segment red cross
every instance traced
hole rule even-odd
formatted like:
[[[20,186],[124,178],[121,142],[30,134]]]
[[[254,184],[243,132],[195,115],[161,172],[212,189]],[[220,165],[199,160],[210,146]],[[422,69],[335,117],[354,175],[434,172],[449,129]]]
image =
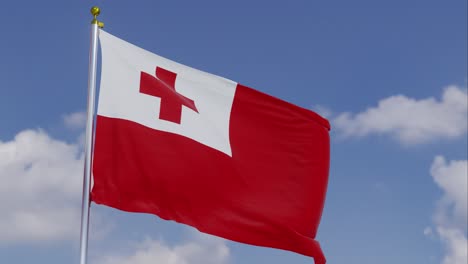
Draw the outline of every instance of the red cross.
[[[198,111],[195,105],[194,101],[176,92],[175,87],[175,82],[177,74],[162,68],[156,66],[156,77],[144,72],[141,72],[140,85],[140,93],[145,94],[161,98],[159,119],[160,119],[179,124],[181,123],[181,118],[182,106],[185,106],[198,113]]]

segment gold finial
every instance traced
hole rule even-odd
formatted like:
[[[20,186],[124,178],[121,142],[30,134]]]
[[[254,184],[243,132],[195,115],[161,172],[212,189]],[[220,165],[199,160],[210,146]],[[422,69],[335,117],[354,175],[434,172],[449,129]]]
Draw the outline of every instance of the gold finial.
[[[103,28],[104,27],[104,23],[97,20],[97,17],[100,13],[100,8],[96,6],[93,6],[90,11],[94,18],[93,19],[91,22],[91,24],[97,24],[99,28]]]
[[[100,13],[100,8],[96,6],[93,6],[90,11],[92,15],[96,18]]]

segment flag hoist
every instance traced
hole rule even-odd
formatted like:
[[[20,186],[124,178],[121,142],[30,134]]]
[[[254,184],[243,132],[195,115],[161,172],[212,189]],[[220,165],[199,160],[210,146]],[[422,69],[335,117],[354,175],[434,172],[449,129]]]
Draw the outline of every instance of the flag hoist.
[[[97,61],[99,28],[103,28],[104,24],[96,19],[100,12],[100,8],[95,6],[90,9],[93,19],[91,22],[91,35],[89,59],[88,89],[87,110],[87,118],[85,142],[85,154],[84,175],[83,186],[81,222],[80,245],[80,264],[87,264],[87,253],[89,226],[90,200],[91,174],[92,166],[91,167],[92,160],[94,131],[95,111],[96,83]]]

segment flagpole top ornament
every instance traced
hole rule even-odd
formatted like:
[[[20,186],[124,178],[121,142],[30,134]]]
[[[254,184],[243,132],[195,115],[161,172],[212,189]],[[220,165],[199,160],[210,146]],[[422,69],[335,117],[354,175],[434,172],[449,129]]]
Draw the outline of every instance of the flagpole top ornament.
[[[96,6],[93,6],[90,11],[94,18],[93,19],[91,22],[91,24],[97,24],[99,28],[103,28],[104,27],[104,23],[97,20],[97,16],[99,16],[100,12],[100,8]]]

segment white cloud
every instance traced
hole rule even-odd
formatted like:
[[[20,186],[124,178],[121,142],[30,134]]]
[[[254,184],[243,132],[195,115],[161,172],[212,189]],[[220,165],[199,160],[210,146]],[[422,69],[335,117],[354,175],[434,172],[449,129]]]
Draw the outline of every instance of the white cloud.
[[[333,114],[332,110],[324,106],[320,105],[315,105],[312,109],[317,113],[323,117],[326,118],[330,118],[334,115]]]
[[[461,226],[466,229],[466,224],[468,219],[467,214],[468,200],[467,202],[468,164],[467,160],[453,161],[447,162],[443,156],[437,156],[434,160],[431,169],[431,174],[434,180],[440,188],[444,191],[444,195],[439,204],[440,215],[438,221],[446,222],[449,219],[443,219],[444,216],[447,216],[454,221],[453,225]]]
[[[434,216],[434,220],[436,227],[437,234],[446,247],[446,253],[442,263],[445,264],[464,264],[468,263],[467,250],[468,250],[467,231],[467,223],[468,219],[467,215],[468,185],[468,161],[464,160],[447,162],[443,156],[436,156],[430,170],[433,178],[436,183],[444,192],[442,197],[438,202]]]
[[[468,263],[467,250],[468,243],[467,242],[466,232],[464,233],[459,229],[454,228],[448,229],[439,227],[437,231],[442,241],[446,247],[446,254],[443,260],[442,259],[442,264],[464,264]]]
[[[135,251],[127,255],[115,254],[103,257],[91,263],[100,264],[153,264],[157,263],[174,264],[223,264],[228,263],[230,253],[228,248],[222,239],[204,235],[200,235],[192,241],[171,247],[164,242],[148,239],[135,246]]]
[[[424,235],[428,237],[433,237],[433,233],[432,228],[428,227],[426,227],[423,232]]]
[[[333,120],[333,126],[345,136],[365,136],[371,134],[387,134],[395,137],[404,144],[415,144],[427,142],[443,138],[455,138],[464,135],[467,131],[467,122],[468,103],[467,90],[456,86],[449,86],[444,89],[441,100],[429,98],[419,100],[407,97],[403,95],[397,95],[381,100],[376,107],[372,107],[362,112],[356,114],[348,113],[342,113]]]
[[[66,127],[72,129],[81,129],[85,128],[87,116],[85,112],[76,112],[68,114],[67,114],[63,116],[63,121]]]
[[[13,140],[5,142],[0,141],[0,202],[0,243],[6,243],[54,240],[62,240],[77,237],[79,232],[80,211],[79,206],[81,194],[83,163],[81,152],[76,144],[70,144],[50,138],[45,132],[38,130],[27,130],[17,134]]]

